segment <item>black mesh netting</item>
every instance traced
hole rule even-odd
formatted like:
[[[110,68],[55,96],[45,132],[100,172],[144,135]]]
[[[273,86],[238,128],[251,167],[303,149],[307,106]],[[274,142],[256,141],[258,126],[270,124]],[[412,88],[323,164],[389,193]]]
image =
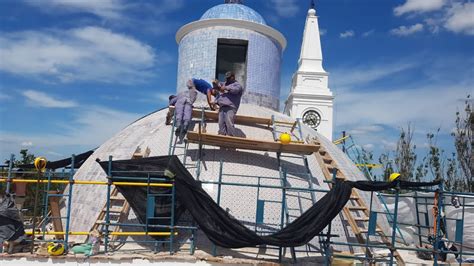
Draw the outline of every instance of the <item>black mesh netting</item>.
[[[68,158],[67,158],[55,161],[48,161],[46,165],[47,170],[48,169],[57,169],[66,167],[71,165],[72,163],[72,158],[70,157]],[[78,155],[74,155],[74,168],[78,168],[88,159],[91,154],[95,151],[91,150]],[[22,169],[31,169],[35,168],[34,164],[22,164],[20,165],[16,165],[15,167]]]
[[[23,223],[18,210],[15,205],[15,201],[13,195],[6,193],[0,197],[0,244],[4,241],[12,241],[17,239],[24,234],[24,228]]]
[[[298,218],[276,233],[265,236],[259,236],[236,219],[231,216],[214,201],[202,188],[200,182],[195,180],[176,156],[161,156],[138,159],[113,161],[111,165],[112,176],[127,176],[127,180],[112,178],[113,181],[143,182],[143,180],[137,180],[137,177],[147,177],[164,178],[163,171],[168,170],[175,174],[176,206],[176,219],[186,210],[191,214],[199,227],[215,245],[227,248],[236,248],[254,246],[264,244],[286,247],[300,246],[307,243],[324,229],[343,208],[350,197],[352,188],[368,191],[376,191],[385,190],[396,186],[396,182],[344,181],[339,181],[334,184],[331,190]],[[119,191],[123,194],[142,223],[146,223],[146,187],[126,186],[118,186]],[[169,216],[171,204],[171,199],[167,197],[155,197],[155,216],[163,215]],[[400,181],[400,188],[411,188],[436,185],[441,181],[419,183]],[[150,193],[169,193],[169,189],[150,187]],[[108,162],[99,162],[104,171],[108,172]],[[151,224],[170,224],[162,220],[158,221],[147,221]]]

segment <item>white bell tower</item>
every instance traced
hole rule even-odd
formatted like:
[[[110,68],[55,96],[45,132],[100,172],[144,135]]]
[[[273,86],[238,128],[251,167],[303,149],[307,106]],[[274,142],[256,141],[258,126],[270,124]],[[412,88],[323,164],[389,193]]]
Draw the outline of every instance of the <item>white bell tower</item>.
[[[334,97],[331,91],[328,87],[328,73],[323,69],[322,62],[322,53],[318,20],[313,1],[310,10],[308,10],[301,49],[300,57],[298,63],[298,70],[293,74],[291,90],[285,105],[284,113],[294,118],[300,118],[306,124],[312,127],[328,139],[332,141],[333,123],[333,103]]]

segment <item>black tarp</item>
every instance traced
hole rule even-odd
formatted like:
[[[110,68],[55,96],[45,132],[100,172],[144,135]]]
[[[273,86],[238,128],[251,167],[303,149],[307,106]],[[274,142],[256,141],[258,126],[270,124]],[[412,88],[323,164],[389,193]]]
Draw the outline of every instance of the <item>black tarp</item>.
[[[72,161],[72,157],[68,157],[70,158],[67,158],[55,161],[48,161],[46,165],[47,170],[48,169],[57,169],[66,167],[71,165]],[[74,168],[79,168],[90,156],[90,155],[95,151],[91,150],[78,155],[74,155]],[[24,165],[19,165],[15,166],[15,167],[23,169],[31,169],[35,168],[33,164],[22,164]]]
[[[200,228],[212,242],[219,246],[227,248],[238,248],[266,244],[285,247],[294,247],[306,244],[325,228],[343,208],[349,199],[353,188],[369,191],[378,191],[396,187],[397,182],[343,181],[337,181],[329,192],[298,218],[276,233],[265,236],[259,236],[225,211],[202,189],[200,182],[195,180],[176,156],[162,156],[139,159],[112,161],[112,171],[131,171],[123,175],[130,177],[127,181],[134,181],[134,177],[144,177],[138,172],[162,172],[167,169],[175,174],[175,185],[177,201],[177,218],[183,210],[188,210]],[[146,199],[145,188],[126,186],[118,186],[119,191],[123,193],[141,222],[145,222],[146,212]],[[400,188],[410,188],[437,185],[441,181],[421,183],[399,181]],[[156,212],[168,214],[170,203],[169,199],[156,202],[158,207]],[[108,170],[108,162],[99,162],[104,170]],[[154,177],[163,177],[163,173],[150,174]],[[152,188],[154,192],[164,192],[163,189]],[[113,181],[125,181],[122,179],[115,179],[111,177]]]
[[[24,226],[21,219],[18,209],[16,208],[14,199],[12,195],[7,193],[0,197],[0,244],[4,241],[11,241],[15,240],[24,235]]]

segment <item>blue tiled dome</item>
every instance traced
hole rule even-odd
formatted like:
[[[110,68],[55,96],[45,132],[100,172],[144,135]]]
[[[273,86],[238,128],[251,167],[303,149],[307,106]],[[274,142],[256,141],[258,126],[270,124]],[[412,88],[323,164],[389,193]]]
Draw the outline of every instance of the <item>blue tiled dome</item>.
[[[240,4],[221,4],[211,8],[204,13],[200,20],[215,19],[233,19],[249,21],[257,23],[266,25],[266,23],[262,16],[254,10],[244,5]]]

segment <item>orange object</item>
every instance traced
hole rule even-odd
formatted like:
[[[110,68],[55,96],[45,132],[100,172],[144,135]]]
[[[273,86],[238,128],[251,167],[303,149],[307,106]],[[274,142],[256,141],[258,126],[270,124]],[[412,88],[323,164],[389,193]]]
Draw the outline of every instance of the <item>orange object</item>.
[[[439,212],[438,201],[438,191],[436,191],[434,197],[434,201],[432,211],[434,219],[433,232],[433,236],[436,237],[437,233],[437,217]]]

